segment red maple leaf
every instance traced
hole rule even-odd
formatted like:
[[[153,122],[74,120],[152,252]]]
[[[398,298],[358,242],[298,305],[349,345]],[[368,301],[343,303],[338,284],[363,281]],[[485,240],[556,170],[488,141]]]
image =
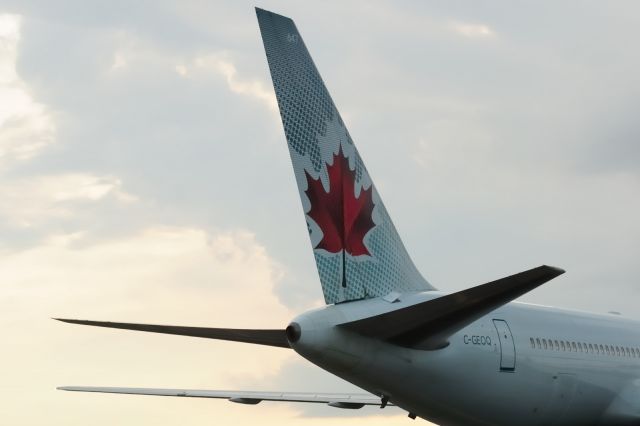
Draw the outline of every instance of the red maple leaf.
[[[344,156],[340,147],[338,154],[333,156],[333,164],[327,164],[327,170],[329,181],[329,192],[326,192],[320,178],[314,179],[305,171],[307,182],[307,188],[306,193],[311,203],[311,208],[307,214],[316,222],[323,232],[323,236],[316,248],[324,249],[332,253],[337,253],[344,250],[352,256],[371,255],[363,241],[364,237],[375,225],[372,219],[372,213],[374,206],[372,199],[372,186],[365,190],[363,186],[357,199],[355,195],[355,171],[350,169],[348,159]]]

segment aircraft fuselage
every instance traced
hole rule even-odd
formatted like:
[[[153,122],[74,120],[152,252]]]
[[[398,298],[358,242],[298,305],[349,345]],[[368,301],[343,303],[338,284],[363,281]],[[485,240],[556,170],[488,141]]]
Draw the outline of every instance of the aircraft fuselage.
[[[634,406],[640,393],[640,339],[638,323],[615,315],[597,315],[515,302],[507,304],[451,336],[447,347],[436,350],[417,350],[362,336],[334,326],[345,321],[352,321],[374,312],[379,313],[442,296],[441,292],[425,292],[405,296],[398,304],[385,302],[381,299],[365,300],[329,306],[303,314],[294,320],[300,327],[300,339],[291,345],[298,353],[319,366],[375,394],[388,397],[390,401],[411,413],[442,425],[513,425],[516,418],[519,425],[564,425],[635,424],[639,414]]]

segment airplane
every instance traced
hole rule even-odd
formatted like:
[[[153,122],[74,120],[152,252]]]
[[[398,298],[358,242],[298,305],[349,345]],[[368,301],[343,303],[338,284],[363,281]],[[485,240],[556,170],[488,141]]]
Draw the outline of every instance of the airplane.
[[[561,269],[545,265],[450,294],[435,289],[417,270],[401,240],[344,123],[329,94],[297,28],[291,19],[256,7],[257,16],[326,306],[300,314],[286,328],[264,329],[233,329],[124,323],[68,319],[57,319],[69,323],[251,343],[294,350],[308,361],[368,392],[360,394],[332,394],[65,386],[57,389],[72,391],[227,399],[235,403],[254,404],[264,401],[321,403],[344,409],[357,409],[369,405],[400,407],[413,419],[419,417],[440,425],[640,425],[640,324],[617,315],[601,315],[516,302],[517,298],[565,272]]]

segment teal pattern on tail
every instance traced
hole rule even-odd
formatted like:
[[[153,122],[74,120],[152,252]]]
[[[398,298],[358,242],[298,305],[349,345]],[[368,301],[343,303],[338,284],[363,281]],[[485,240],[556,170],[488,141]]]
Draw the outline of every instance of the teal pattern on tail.
[[[434,289],[419,273],[409,256],[386,210],[379,195],[294,23],[291,19],[257,8],[257,16],[304,212],[326,304],[384,296],[394,291],[401,292],[422,291]]]

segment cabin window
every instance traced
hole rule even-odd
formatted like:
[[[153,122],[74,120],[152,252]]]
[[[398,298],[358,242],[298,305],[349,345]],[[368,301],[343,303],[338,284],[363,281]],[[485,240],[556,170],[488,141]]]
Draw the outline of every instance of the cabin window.
[[[620,348],[617,346],[615,347],[616,351],[616,355],[619,356],[620,356]]]
[[[584,352],[583,349],[582,343],[580,342],[577,343],[579,352]]]
[[[625,348],[625,349],[627,357],[631,357],[631,353],[628,347]]]
[[[610,355],[610,349],[608,345],[605,345],[605,350],[607,355]]]
[[[589,346],[589,352],[592,353],[593,353],[593,345],[591,344],[587,345]]]
[[[564,341],[560,341],[560,345],[563,352],[564,351],[566,350]]]
[[[537,348],[540,349],[542,348],[541,342],[539,338],[536,338]]]
[[[559,351],[560,350],[558,341],[556,340],[554,340],[554,347],[556,351]]]
[[[535,348],[535,342],[533,338],[530,338],[530,343],[532,348]]]
[[[603,354],[604,354],[604,352],[603,345],[599,345],[600,347],[600,353]]]
[[[572,342],[572,348],[574,352],[575,352],[579,351],[577,350],[577,346],[575,342]]]
[[[548,347],[547,344],[547,340],[543,338],[542,340],[545,351]]]

